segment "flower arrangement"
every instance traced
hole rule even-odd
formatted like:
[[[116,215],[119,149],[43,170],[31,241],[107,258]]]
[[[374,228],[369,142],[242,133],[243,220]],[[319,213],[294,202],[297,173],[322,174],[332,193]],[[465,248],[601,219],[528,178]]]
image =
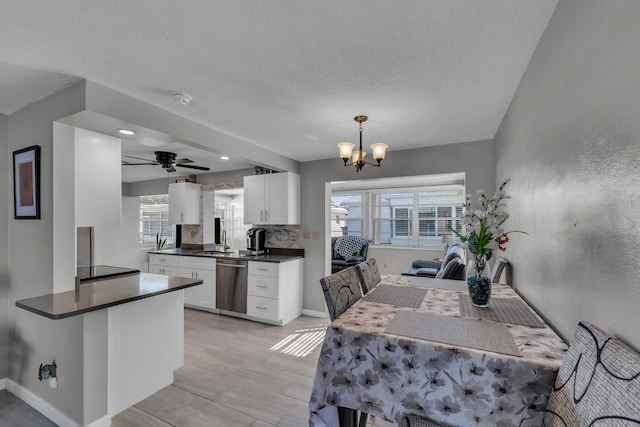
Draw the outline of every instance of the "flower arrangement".
[[[475,276],[480,277],[485,268],[486,264],[491,258],[496,249],[504,251],[509,240],[509,234],[516,232],[527,233],[522,231],[505,231],[502,227],[509,215],[505,210],[506,206],[503,200],[510,199],[505,190],[506,185],[510,182],[510,179],[505,179],[490,199],[482,190],[478,191],[481,210],[472,210],[471,199],[468,195],[464,207],[464,223],[466,234],[462,234],[451,228],[449,229],[466,244],[475,261]]]

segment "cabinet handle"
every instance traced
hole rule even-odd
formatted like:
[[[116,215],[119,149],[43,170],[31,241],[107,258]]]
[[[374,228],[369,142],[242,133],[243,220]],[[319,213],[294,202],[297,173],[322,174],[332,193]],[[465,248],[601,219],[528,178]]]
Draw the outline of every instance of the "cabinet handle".
[[[191,272],[191,278],[194,279],[194,272]]]
[[[198,279],[198,273],[196,270],[195,274],[195,278]]]
[[[257,309],[266,310],[268,309],[265,307],[256,306],[255,308]]]
[[[267,288],[267,286],[263,285],[256,285],[256,287],[261,288]]]
[[[166,263],[167,261],[167,259],[158,259],[159,262],[163,262]]]
[[[258,268],[260,267],[256,268],[257,270],[262,271],[268,271],[268,269],[266,268]]]
[[[184,213],[181,212],[181,223],[185,222],[184,221]]]
[[[265,216],[264,221],[267,222],[268,222],[269,218],[268,210],[265,209]]]

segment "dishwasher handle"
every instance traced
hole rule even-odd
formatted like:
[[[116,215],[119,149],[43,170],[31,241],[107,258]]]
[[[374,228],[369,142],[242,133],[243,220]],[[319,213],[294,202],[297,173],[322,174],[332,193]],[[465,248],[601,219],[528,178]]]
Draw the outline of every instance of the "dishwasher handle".
[[[221,264],[217,264],[217,266],[231,267],[238,268],[247,268],[247,265],[239,264],[233,264],[219,263]]]

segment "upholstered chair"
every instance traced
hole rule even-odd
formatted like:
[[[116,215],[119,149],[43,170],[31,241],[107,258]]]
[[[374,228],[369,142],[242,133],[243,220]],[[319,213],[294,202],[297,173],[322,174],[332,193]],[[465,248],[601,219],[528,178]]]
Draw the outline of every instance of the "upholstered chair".
[[[360,281],[362,292],[365,295],[381,281],[381,277],[375,258],[371,258],[361,263],[356,266]]]
[[[597,327],[585,321],[581,321],[578,325],[555,381],[555,384],[546,407],[543,425],[547,427],[586,426],[640,426],[640,354],[618,339],[613,338]]]
[[[320,283],[322,287],[330,317],[332,322],[358,300],[363,296],[360,287],[360,281],[355,265],[320,279]]]

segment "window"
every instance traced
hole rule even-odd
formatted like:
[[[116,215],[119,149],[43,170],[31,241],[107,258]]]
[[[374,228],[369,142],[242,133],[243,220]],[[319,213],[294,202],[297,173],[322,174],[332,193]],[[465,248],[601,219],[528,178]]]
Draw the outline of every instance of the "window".
[[[361,236],[372,240],[373,244],[412,247],[439,246],[443,235],[451,234],[449,227],[462,232],[462,218],[464,198],[464,185],[455,183],[420,187],[392,188],[377,189],[373,188],[349,190],[332,190],[331,205],[346,209],[347,215],[346,225],[343,229],[344,234]]]
[[[174,227],[168,223],[168,194],[160,195],[140,196],[140,246],[155,246],[156,242],[156,236],[159,235],[167,239],[166,247],[175,243],[174,236]]]

